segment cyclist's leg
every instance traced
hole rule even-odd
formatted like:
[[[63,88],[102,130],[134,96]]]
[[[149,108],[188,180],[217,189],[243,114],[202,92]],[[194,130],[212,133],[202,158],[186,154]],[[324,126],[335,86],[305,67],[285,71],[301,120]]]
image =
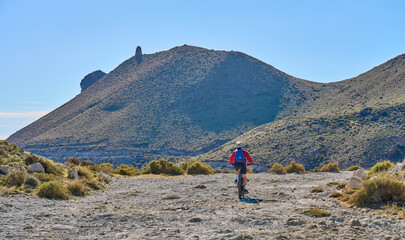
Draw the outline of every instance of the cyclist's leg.
[[[247,184],[247,174],[242,174],[243,178],[244,185],[246,186]]]

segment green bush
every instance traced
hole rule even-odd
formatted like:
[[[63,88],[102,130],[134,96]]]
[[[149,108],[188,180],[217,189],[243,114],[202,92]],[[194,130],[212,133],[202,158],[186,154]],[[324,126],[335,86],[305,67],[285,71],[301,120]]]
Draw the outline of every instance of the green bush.
[[[49,181],[51,182],[46,182],[41,185],[40,186],[38,190],[38,195],[39,197],[57,199],[69,199],[68,191],[66,187],[61,183],[56,181]]]
[[[320,172],[339,172],[341,171],[337,164],[338,163],[329,163],[321,167]]]
[[[399,202],[403,203],[405,200],[405,184],[398,180],[386,175],[380,175],[367,180],[363,181],[361,189],[353,194],[348,202],[360,207],[366,206],[372,204],[379,204],[389,202]]]
[[[294,173],[294,172],[299,174],[301,173],[305,173],[305,169],[303,165],[295,163],[294,159],[293,161],[291,161],[290,165],[286,167],[285,168],[286,172],[289,173]]]
[[[30,175],[26,177],[24,181],[24,186],[27,187],[34,189],[38,187],[40,183],[38,179],[33,176]]]
[[[24,182],[25,176],[26,175],[23,171],[17,170],[11,170],[8,175],[6,175],[3,179],[4,183],[5,183],[8,185],[20,187]]]
[[[83,183],[77,180],[73,181],[72,181],[67,184],[67,188],[70,193],[75,196],[85,196],[87,192],[87,188],[83,185]]]
[[[100,171],[107,174],[113,173],[114,169],[114,168],[113,164],[109,163],[103,163],[99,165],[100,167]]]
[[[384,162],[379,162],[374,165],[369,171],[368,174],[373,174],[381,172],[388,171],[395,167],[395,166],[392,162],[388,161],[382,161]]]
[[[355,166],[352,166],[346,169],[346,171],[355,171],[361,168],[361,167],[357,165],[353,165]]]
[[[173,163],[168,161],[168,160],[161,158],[163,159],[158,160],[154,160],[152,161],[144,168],[143,173],[146,174],[157,174],[176,175],[183,175],[185,171],[180,167]]]
[[[114,171],[115,174],[130,176],[140,175],[138,174],[140,174],[139,170],[133,167],[131,167],[125,164],[122,164],[118,166]]]
[[[194,175],[201,175],[199,174],[206,175],[210,175],[214,173],[212,167],[200,161],[194,161],[188,166],[187,170],[187,174]]]
[[[46,182],[53,181],[57,180],[57,178],[54,174],[40,173],[34,173],[34,176],[39,180],[42,182]]]
[[[284,167],[279,163],[274,163],[271,169],[269,169],[269,172],[272,172],[278,174],[286,174],[286,171]]]

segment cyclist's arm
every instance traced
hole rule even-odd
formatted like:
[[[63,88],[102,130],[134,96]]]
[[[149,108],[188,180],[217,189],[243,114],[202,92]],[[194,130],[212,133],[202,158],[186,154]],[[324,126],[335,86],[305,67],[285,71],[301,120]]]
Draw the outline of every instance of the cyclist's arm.
[[[230,157],[229,164],[232,165],[235,158],[235,152],[233,152]]]
[[[253,164],[252,159],[248,152],[246,151],[244,151],[244,154],[247,159],[251,165]]]

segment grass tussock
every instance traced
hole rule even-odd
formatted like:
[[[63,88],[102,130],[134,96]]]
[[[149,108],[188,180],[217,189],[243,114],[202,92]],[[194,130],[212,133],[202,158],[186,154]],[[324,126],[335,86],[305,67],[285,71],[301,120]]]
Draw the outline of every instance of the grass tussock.
[[[339,172],[341,171],[340,168],[339,168],[337,163],[329,163],[321,167],[320,172]]]
[[[351,166],[346,169],[346,171],[355,171],[361,168],[360,166],[356,165],[352,166]]]
[[[43,198],[56,199],[64,200],[69,199],[69,196],[67,188],[61,183],[56,181],[52,181],[41,184],[38,190],[38,196]]]
[[[329,186],[333,186],[338,185],[340,184],[337,182],[329,182],[325,185]]]
[[[38,179],[33,176],[30,175],[28,176],[24,179],[24,186],[27,188],[35,189],[36,188],[39,186],[40,182]]]
[[[347,184],[348,183],[339,183],[336,187],[337,190],[340,190],[346,188]]]
[[[269,169],[269,173],[270,172],[278,174],[286,174],[286,171],[284,167],[279,163],[274,163],[272,167]]]
[[[343,194],[339,192],[334,192],[328,196],[331,198],[339,198],[343,196]]]
[[[71,181],[68,183],[67,184],[67,189],[72,195],[82,197],[80,196],[85,196],[87,192],[87,188],[85,186],[81,181],[75,180],[76,181]]]
[[[369,175],[388,171],[395,167],[395,166],[392,162],[388,161],[382,161],[384,162],[380,162],[376,163],[373,167],[371,167],[368,173]]]
[[[77,174],[78,172],[79,177],[88,179],[92,179],[94,176],[93,172],[88,168],[86,168],[88,167],[78,166],[74,168],[78,169],[77,170]]]
[[[39,173],[34,173],[34,176],[39,180],[42,182],[56,181],[59,178],[53,174]]]
[[[200,161],[194,161],[190,163],[186,170],[187,174],[192,175],[210,175],[214,173],[212,167]]]
[[[301,214],[314,217],[326,217],[331,215],[331,213],[327,211],[320,209],[307,209],[309,210],[305,210],[299,213]]]
[[[197,189],[204,189],[208,188],[204,185],[200,184],[201,185],[198,185],[192,188]]]
[[[118,166],[113,172],[115,174],[127,176],[132,176],[139,175],[141,174],[139,170],[131,166],[129,166],[125,164],[122,164]]]
[[[290,165],[286,167],[285,168],[286,172],[289,173],[296,173],[300,174],[301,173],[305,173],[305,169],[303,165],[295,163],[294,159],[293,161],[291,161]]]
[[[316,187],[312,189],[311,192],[311,193],[315,193],[324,192],[324,189],[321,187]]]
[[[362,184],[362,188],[354,193],[350,198],[349,202],[357,206],[362,207],[370,205],[391,202],[399,202],[403,203],[405,200],[405,183],[398,180],[387,175],[379,175],[367,180],[364,180]]]
[[[162,200],[171,200],[180,199],[180,197],[175,195],[176,196],[170,196],[162,198]]]
[[[144,175],[145,174],[153,174],[160,175],[158,174],[170,175],[174,176],[175,175],[182,175],[186,172],[179,166],[178,166],[172,162],[170,162],[166,159],[163,158],[159,160],[154,160],[149,163],[143,170]]]

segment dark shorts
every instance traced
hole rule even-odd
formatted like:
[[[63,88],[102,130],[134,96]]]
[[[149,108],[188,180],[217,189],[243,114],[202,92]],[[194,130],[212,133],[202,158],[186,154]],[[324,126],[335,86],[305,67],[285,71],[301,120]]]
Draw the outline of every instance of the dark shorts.
[[[234,163],[233,165],[236,171],[239,169],[241,169],[241,173],[244,174],[248,173],[247,172],[247,167],[246,163]]]

